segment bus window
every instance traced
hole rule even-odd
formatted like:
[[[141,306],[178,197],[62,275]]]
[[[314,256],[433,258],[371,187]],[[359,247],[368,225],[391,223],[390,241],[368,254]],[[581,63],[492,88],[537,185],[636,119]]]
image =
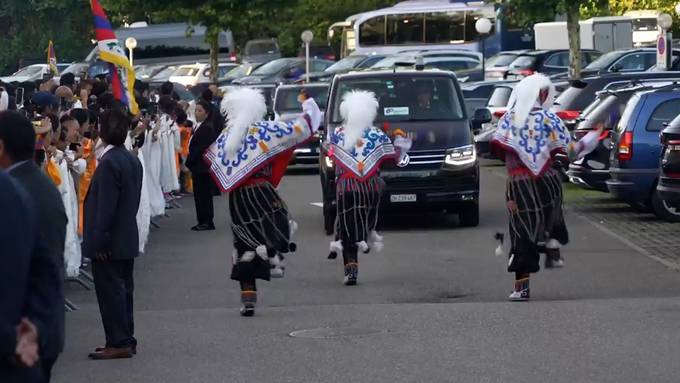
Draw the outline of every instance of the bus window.
[[[435,43],[448,44],[456,42],[463,42],[464,36],[465,21],[463,12],[457,12],[447,13],[439,12],[437,13],[430,13],[426,14],[425,25],[425,37],[427,43]]]
[[[387,16],[387,45],[394,45],[420,43],[424,42],[424,14],[396,14]]]
[[[385,44],[385,16],[379,16],[374,18],[367,20],[361,24],[360,29],[360,37],[361,45],[369,46],[374,45],[381,45]]]

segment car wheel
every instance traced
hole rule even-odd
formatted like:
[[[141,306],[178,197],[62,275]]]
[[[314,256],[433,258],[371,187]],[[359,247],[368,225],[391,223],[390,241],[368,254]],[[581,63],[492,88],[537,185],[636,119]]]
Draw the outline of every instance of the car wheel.
[[[671,222],[680,222],[680,209],[671,205],[667,202],[661,198],[660,194],[656,191],[653,194],[651,203],[654,213],[660,218],[666,221]]]
[[[459,213],[459,217],[461,226],[466,227],[475,227],[479,225],[479,202],[475,202],[462,209]]]
[[[331,203],[325,202],[323,208],[324,224],[324,228],[326,235],[331,235],[334,233],[336,216],[336,211],[335,207]]]

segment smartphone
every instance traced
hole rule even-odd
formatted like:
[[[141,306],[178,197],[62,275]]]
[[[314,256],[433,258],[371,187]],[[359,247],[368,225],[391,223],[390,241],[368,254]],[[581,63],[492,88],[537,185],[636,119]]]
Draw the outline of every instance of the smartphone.
[[[22,87],[18,87],[15,91],[15,103],[17,106],[21,106],[23,105],[24,95],[24,88]]]

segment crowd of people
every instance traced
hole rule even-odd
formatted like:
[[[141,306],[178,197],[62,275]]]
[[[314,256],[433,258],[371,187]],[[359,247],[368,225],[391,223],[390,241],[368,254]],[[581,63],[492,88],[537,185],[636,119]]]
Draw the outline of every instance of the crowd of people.
[[[112,95],[111,86],[105,77],[77,81],[73,74],[65,74],[57,82],[50,79],[38,83],[0,84],[0,170],[2,212],[0,251],[5,265],[1,277],[3,301],[7,305],[1,316],[0,376],[3,382],[49,382],[52,367],[64,347],[64,282],[78,277],[90,265],[107,342],[89,355],[93,359],[131,357],[136,351],[133,314],[133,260],[145,250],[152,221],[174,207],[173,201],[185,193],[195,191],[198,223],[193,230],[213,230],[211,197],[219,191],[208,175],[202,153],[215,139],[223,123],[216,89],[206,90],[196,102],[180,101],[169,82],[162,85],[158,91],[151,91],[145,83],[137,82],[134,92],[142,113],[133,117],[124,105]]]

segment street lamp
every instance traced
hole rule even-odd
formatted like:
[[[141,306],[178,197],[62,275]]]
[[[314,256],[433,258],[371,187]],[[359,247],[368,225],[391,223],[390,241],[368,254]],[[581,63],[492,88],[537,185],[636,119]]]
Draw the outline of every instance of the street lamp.
[[[310,58],[309,47],[310,43],[313,39],[314,36],[312,31],[308,30],[306,30],[302,32],[301,36],[301,40],[304,42],[305,46],[306,69],[306,75],[305,75],[307,84],[309,81],[309,64]]]
[[[133,64],[133,51],[137,46],[137,40],[133,37],[128,37],[125,41],[125,45],[126,47],[129,51],[129,60],[131,67]]]
[[[658,25],[662,30],[666,31],[671,28],[673,21],[671,15],[670,15],[666,13],[662,13],[658,15],[657,20]],[[676,7],[676,11],[678,9],[677,5]]]
[[[475,28],[479,35],[480,35],[480,39],[482,47],[482,77],[485,81],[485,38],[487,34],[491,31],[492,25],[490,20],[486,18],[479,18],[475,24]]]

